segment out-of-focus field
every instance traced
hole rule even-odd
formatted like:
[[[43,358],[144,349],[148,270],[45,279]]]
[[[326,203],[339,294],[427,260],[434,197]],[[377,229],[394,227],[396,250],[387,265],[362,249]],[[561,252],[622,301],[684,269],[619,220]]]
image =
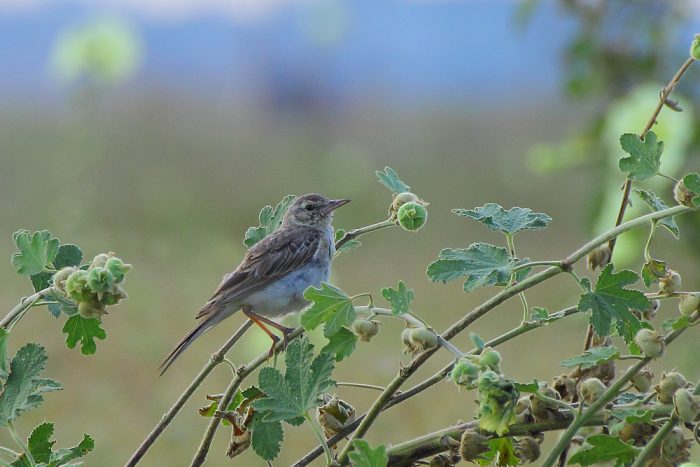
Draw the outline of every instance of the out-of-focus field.
[[[43,419],[57,421],[57,439],[61,446],[78,440],[85,429],[95,437],[98,449],[87,458],[87,466],[122,465],[212,353],[243,320],[236,315],[198,341],[163,378],[157,376],[157,367],[169,349],[193,325],[193,315],[224,274],[237,264],[243,253],[242,237],[246,227],[257,224],[258,209],[288,193],[320,192],[335,197],[350,197],[354,201],[336,214],[336,227],[351,228],[382,220],[391,199],[387,190],[375,182],[374,171],[390,164],[431,205],[428,225],[416,235],[395,228],[362,238],[363,247],[336,259],[332,281],[349,293],[372,292],[380,303],[379,289],[403,280],[416,291],[415,311],[441,330],[495,291],[488,289],[465,295],[459,283],[447,286],[429,283],[423,271],[443,246],[462,247],[476,241],[501,242],[500,236],[450,213],[451,208],[476,206],[490,201],[528,207],[550,214],[555,219],[545,232],[523,232],[518,238],[518,254],[536,259],[558,259],[588,239],[587,197],[597,181],[585,170],[546,176],[532,174],[523,160],[531,143],[553,140],[580,116],[561,106],[474,108],[439,108],[356,105],[339,115],[266,113],[243,102],[215,100],[205,96],[183,96],[155,90],[144,95],[125,92],[102,102],[98,121],[85,122],[76,108],[48,109],[27,105],[4,108],[0,114],[0,255],[8,260],[0,270],[0,302],[5,310],[30,291],[28,280],[15,274],[9,262],[13,230],[47,228],[64,241],[80,244],[89,256],[110,249],[135,266],[126,283],[130,298],[103,320],[109,337],[90,358],[65,348],[59,324],[43,309],[34,309],[12,333],[11,350],[38,336],[51,357],[45,374],[64,383],[66,391],[48,395],[43,407],[22,417],[18,428],[25,433]],[[474,416],[472,397],[447,382],[383,415],[367,436],[370,442],[396,443]],[[505,373],[518,380],[545,379],[561,371],[559,361],[581,350],[586,321],[582,315],[539,330],[502,347]],[[187,465],[208,421],[197,416],[196,409],[205,404],[204,395],[223,391],[232,374],[221,364],[145,458],[144,466]],[[387,322],[379,336],[337,367],[336,379],[384,385],[395,375],[402,360],[399,323]],[[530,304],[554,310],[575,302],[578,292],[570,277],[561,277],[527,294]],[[517,325],[522,315],[519,302],[512,299],[469,329],[488,339]],[[670,349],[666,369],[675,365],[691,379],[698,377],[698,339],[688,335]],[[677,250],[670,236],[659,235],[653,247],[682,271],[685,283],[694,284],[699,277],[694,259]],[[288,465],[315,444],[309,429],[287,429],[279,465]],[[255,329],[229,355],[234,362],[242,364],[267,347],[269,341]],[[337,391],[362,413],[377,393],[343,387]],[[230,435],[224,428],[218,434],[207,465],[230,465],[223,454]],[[414,384],[449,362],[452,357],[443,351],[410,382]],[[238,465],[264,465],[249,451],[236,460]],[[664,304],[657,320],[676,314],[675,305]],[[464,350],[471,346],[466,334],[453,341]]]

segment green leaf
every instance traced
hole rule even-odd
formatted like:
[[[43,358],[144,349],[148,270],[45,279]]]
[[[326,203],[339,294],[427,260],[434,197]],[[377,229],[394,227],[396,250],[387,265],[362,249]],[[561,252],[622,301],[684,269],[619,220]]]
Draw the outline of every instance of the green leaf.
[[[648,309],[650,305],[648,300],[643,293],[637,290],[630,290],[623,287],[636,283],[639,278],[637,274],[628,270],[624,270],[614,273],[612,264],[608,264],[601,272],[596,283],[595,289],[582,295],[578,304],[578,309],[583,312],[592,311],[590,322],[598,336],[606,336],[610,334],[613,322],[618,335],[624,337],[629,342],[641,327],[641,323],[631,310],[643,310]],[[590,289],[590,283],[584,278],[584,286]]]
[[[531,383],[524,383],[514,382],[515,389],[521,393],[531,393],[533,394],[539,391],[540,387],[539,381],[535,380]]]
[[[356,248],[362,245],[358,240],[353,239],[348,241],[344,244],[336,251],[336,255]],[[343,229],[339,229],[335,231],[335,240],[336,244],[345,234],[347,232]]]
[[[266,367],[261,370],[258,377],[259,387],[267,396],[252,403],[255,410],[270,411],[263,419],[268,422],[285,420],[290,421],[306,415],[307,411],[318,406],[320,394],[327,391],[336,384],[330,377],[334,367],[334,358],[332,354],[322,352],[314,358],[313,347],[306,336],[292,341],[287,348],[285,356],[286,369],[284,377],[276,368]]]
[[[208,417],[214,417],[215,412],[220,409],[218,407],[222,396],[221,395],[217,396],[206,396],[211,401],[209,405],[205,407],[198,409],[199,416]],[[233,398],[227,407],[225,411],[232,411],[236,409],[245,399],[240,389],[235,393]],[[222,419],[222,423],[225,425],[231,425],[226,419]]]
[[[485,343],[481,337],[477,334],[474,332],[470,332],[469,335],[470,338],[474,344],[477,350],[480,351],[485,347]]]
[[[502,286],[507,286],[514,268],[529,261],[528,259],[512,260],[506,249],[485,243],[476,243],[471,245],[466,249],[443,249],[440,253],[438,259],[429,265],[427,274],[431,281],[445,283],[465,276],[464,291],[469,292],[477,288],[493,285]],[[520,280],[528,274],[530,268],[526,268],[516,273],[516,279]]]
[[[691,201],[694,207],[700,207],[700,176],[696,173],[691,173],[684,176],[683,183],[688,190],[694,195]]]
[[[296,197],[292,195],[287,195],[278,203],[274,209],[269,205],[265,206],[260,212],[259,217],[259,227],[250,227],[246,232],[244,238],[244,244],[249,248],[264,238],[277,230],[280,226],[285,213]]]
[[[63,328],[63,333],[67,334],[66,339],[66,346],[71,349],[75,347],[79,340],[81,344],[81,353],[85,355],[95,354],[96,350],[95,338],[102,340],[106,339],[106,332],[101,328],[99,319],[93,318],[85,318],[76,313],[67,320]]]
[[[345,327],[343,327],[337,332],[329,337],[329,342],[326,346],[322,348],[321,352],[325,352],[333,354],[336,362],[339,362],[350,355],[355,350],[358,338],[354,333]]]
[[[506,210],[501,206],[495,203],[488,203],[483,206],[469,210],[465,209],[453,209],[452,212],[460,216],[472,218],[486,225],[490,230],[503,232],[504,234],[511,235],[523,230],[540,230],[546,228],[551,221],[551,217],[543,213],[535,213],[531,209],[516,207]]]
[[[270,461],[276,458],[279,454],[284,435],[282,426],[280,421],[268,421],[263,418],[264,414],[256,412],[251,423],[252,438],[251,443],[254,451],[264,460]]]
[[[48,467],[54,467],[65,466],[69,462],[81,458],[94,449],[95,445],[93,438],[85,433],[82,441],[77,446],[70,448],[62,448],[55,452],[51,455]]]
[[[414,293],[413,289],[407,288],[403,281],[399,281],[397,289],[389,288],[383,288],[381,291],[383,297],[390,302],[393,315],[399,315],[411,312],[411,304],[414,299]]]
[[[584,466],[592,465],[600,462],[609,461],[615,461],[621,464],[633,461],[639,452],[635,447],[625,443],[616,437],[600,434],[588,437],[585,444],[569,461],[570,464],[578,464]]]
[[[519,464],[519,460],[515,454],[512,439],[507,437],[505,438],[497,438],[489,440],[488,444],[489,450],[481,455],[481,459],[478,460],[479,464],[484,466],[491,465],[497,461],[499,466],[516,466]]]
[[[37,377],[45,365],[47,358],[44,348],[34,343],[29,343],[20,349],[11,361],[9,374],[5,383],[3,391],[0,395],[0,425],[5,426],[16,419],[21,412],[35,408],[43,402],[42,393],[62,389],[61,385],[55,381]]]
[[[660,158],[663,151],[663,142],[657,141],[657,136],[653,131],[649,131],[643,141],[638,135],[629,133],[621,135],[620,142],[623,150],[630,155],[619,160],[619,167],[622,172],[629,172],[628,178],[635,180],[643,181],[659,173],[660,163]]]
[[[58,252],[59,246],[59,240],[52,237],[50,232],[46,230],[34,232],[33,234],[26,230],[21,230],[14,233],[12,238],[19,252],[12,254],[12,262],[17,268],[19,274],[30,276],[42,272],[46,268],[50,267]]]
[[[661,325],[662,331],[666,332],[673,331],[686,328],[690,326],[690,317],[685,315],[674,318],[669,318],[663,321]]]
[[[554,314],[550,315],[546,309],[542,307],[533,307],[531,312],[530,319],[533,322],[541,324],[548,324],[556,321],[562,318],[562,314]]]
[[[582,354],[574,357],[568,358],[562,361],[562,366],[569,368],[580,366],[582,370],[588,369],[605,362],[613,360],[620,356],[620,351],[616,348],[611,346],[609,347],[593,347],[587,350]]]
[[[669,207],[656,193],[651,190],[633,189],[645,203],[655,212],[666,209]],[[673,216],[671,217],[665,218],[658,221],[659,225],[663,225],[677,240],[679,238],[680,232],[679,228]]]
[[[94,449],[94,441],[89,435],[85,435],[82,441],[78,446],[67,449],[60,449],[55,452],[52,451],[55,441],[50,439],[54,436],[54,424],[50,422],[45,422],[36,427],[29,438],[27,445],[35,462],[40,464],[41,467],[55,467],[73,465],[68,463],[81,457]],[[12,465],[12,467],[28,467],[31,465],[24,452]]]
[[[356,314],[354,306],[351,299],[340,289],[330,284],[323,282],[320,288],[308,287],[304,293],[304,299],[314,302],[302,315],[300,322],[303,327],[307,330],[312,330],[319,326],[321,323],[325,323],[324,336],[329,337],[340,331],[343,326],[348,326],[354,322],[356,318]]]
[[[384,171],[377,171],[375,172],[380,182],[386,187],[393,192],[397,194],[410,191],[410,186],[409,186],[399,179],[397,173],[393,169],[389,167],[385,167]]]
[[[4,379],[7,378],[9,369],[8,365],[7,344],[7,339],[9,334],[7,330],[3,328],[0,328],[0,379]]]
[[[665,262],[653,259],[651,259],[642,266],[641,275],[644,283],[646,287],[650,287],[654,284],[658,283],[661,278],[665,277],[668,273],[667,267]]]
[[[54,433],[54,424],[50,422],[45,422],[36,427],[32,432],[28,440],[28,448],[36,462],[48,463],[50,458],[55,441],[50,440]]]
[[[367,441],[361,439],[357,439],[352,442],[354,448],[348,455],[354,467],[386,467],[388,464],[388,457],[385,446],[381,445],[374,449],[371,448]]]
[[[30,278],[33,288],[36,292],[43,290],[47,288],[51,285],[51,278],[53,277],[53,273],[43,271],[36,274],[31,274]]]

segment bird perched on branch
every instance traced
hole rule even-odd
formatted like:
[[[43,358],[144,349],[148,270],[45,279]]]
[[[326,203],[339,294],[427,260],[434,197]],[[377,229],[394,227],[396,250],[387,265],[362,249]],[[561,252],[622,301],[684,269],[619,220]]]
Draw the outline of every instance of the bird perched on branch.
[[[332,259],[335,253],[334,234],[332,223],[334,210],[348,203],[349,199],[330,199],[318,194],[308,194],[296,198],[285,214],[279,229],[254,245],[246,253],[243,260],[235,270],[225,276],[211,298],[199,311],[196,316],[200,321],[176,346],[161,365],[161,376],[182,352],[198,337],[240,309],[247,317],[261,328],[273,341],[270,351],[271,356],[279,339],[266,325],[271,326],[281,331],[285,339],[292,329],[283,326],[272,320],[300,310],[309,304],[302,295],[309,286],[318,286],[329,279]]]

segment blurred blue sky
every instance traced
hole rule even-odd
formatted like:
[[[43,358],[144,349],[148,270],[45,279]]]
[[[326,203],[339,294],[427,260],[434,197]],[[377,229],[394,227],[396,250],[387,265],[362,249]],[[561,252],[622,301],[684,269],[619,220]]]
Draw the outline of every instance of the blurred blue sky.
[[[141,38],[144,46],[144,62],[134,82],[175,88],[183,86],[237,93],[244,92],[251,84],[262,80],[273,86],[296,86],[304,82],[340,98],[370,91],[388,98],[426,100],[448,98],[452,100],[474,96],[476,91],[508,93],[527,86],[532,92],[556,90],[561,49],[573,25],[549,2],[540,5],[527,28],[514,28],[516,1],[426,1],[420,2],[375,0],[308,2],[268,2],[268,8],[251,13],[249,2],[241,2],[241,11],[229,11],[215,1],[203,2],[199,9],[185,1],[155,2],[150,9],[137,8],[130,2],[111,2],[35,2],[33,7],[10,6],[7,0],[0,0],[0,85],[4,94],[49,93],[55,90],[47,62],[54,41],[61,30],[102,14],[115,14],[128,21]]]

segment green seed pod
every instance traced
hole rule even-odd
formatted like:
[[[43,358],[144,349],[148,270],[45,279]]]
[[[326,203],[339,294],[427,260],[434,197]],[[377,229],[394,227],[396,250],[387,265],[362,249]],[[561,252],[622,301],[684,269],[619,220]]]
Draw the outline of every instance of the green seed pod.
[[[683,178],[676,183],[674,190],[674,198],[679,204],[691,207],[693,207],[693,203],[692,201],[696,195],[696,194],[688,189],[684,183]]]
[[[695,35],[695,38],[691,44],[690,51],[690,55],[693,59],[698,60],[700,60],[700,35]]]
[[[676,272],[668,268],[668,274],[659,280],[659,288],[660,292],[667,295],[671,295],[679,289],[681,285],[681,276]]]
[[[687,381],[683,375],[677,372],[672,372],[668,373],[664,373],[659,384],[654,388],[657,394],[657,399],[664,404],[671,404],[673,401],[673,397],[676,391],[679,389],[687,387]]]
[[[611,251],[608,245],[605,244],[598,247],[594,250],[588,254],[587,259],[588,267],[590,271],[594,271],[598,268],[603,268],[610,262],[611,256]]]
[[[64,294],[66,294],[66,290],[65,286],[67,280],[73,272],[74,273],[77,269],[74,267],[65,267],[55,273],[52,279],[54,286]]]
[[[515,449],[515,455],[519,458],[521,463],[531,463],[537,461],[541,454],[540,446],[535,438],[528,436],[520,438],[517,442]]]
[[[692,392],[685,388],[680,388],[675,393],[673,399],[676,412],[681,420],[687,423],[694,423],[700,412],[700,402],[697,397],[692,394]]]
[[[637,333],[634,339],[644,355],[653,358],[658,358],[663,354],[665,345],[664,338],[656,332],[646,328],[642,328]]]
[[[104,267],[108,259],[109,259],[114,256],[114,253],[110,252],[111,253],[102,253],[95,256],[92,261],[89,269],[91,269],[95,267]]]
[[[494,349],[487,347],[483,349],[481,354],[478,359],[480,364],[487,369],[493,370],[500,373],[501,354]]]
[[[394,196],[390,210],[390,215],[395,215],[402,206],[407,203],[411,202],[418,203],[424,205],[428,204],[423,201],[416,195],[410,192],[404,192]]]
[[[133,267],[129,264],[125,264],[120,258],[112,257],[107,260],[104,266],[114,277],[115,282],[119,283],[123,281],[125,276],[125,273]]]
[[[397,214],[398,222],[405,230],[412,231],[416,231],[423,227],[427,221],[428,213],[426,207],[419,203],[415,202],[408,202],[401,206]]]
[[[451,379],[456,385],[465,387],[470,389],[475,387],[475,386],[480,370],[479,366],[473,363],[472,360],[467,357],[461,357],[456,363],[451,373]]]
[[[686,294],[683,294],[679,302],[679,310],[682,315],[688,316],[695,312],[700,306],[700,294],[696,293],[690,293]]]
[[[88,270],[87,281],[88,285],[94,292],[105,292],[111,289],[114,283],[114,277],[110,271],[102,267],[95,267]]]
[[[324,403],[317,408],[317,419],[324,429],[324,434],[328,438],[343,430],[355,421],[356,415],[355,409],[348,403],[340,399],[335,395],[324,394],[323,399]]]
[[[93,298],[93,299],[86,301],[82,301],[78,303],[78,313],[84,318],[95,318],[100,319],[105,312],[105,310],[101,303],[97,300]]]
[[[558,392],[562,400],[571,401],[576,393],[576,380],[565,374],[562,374],[554,379],[551,384],[551,387]]]
[[[648,367],[644,366],[636,375],[634,375],[631,381],[637,391],[641,393],[646,393],[651,387],[651,385],[654,375],[653,371]]]
[[[597,378],[588,378],[580,384],[578,389],[580,400],[590,405],[599,399],[607,389],[604,383]]]
[[[115,305],[120,301],[128,297],[125,291],[119,286],[114,286],[113,290],[102,293],[100,301],[103,305],[108,306]]]
[[[481,454],[489,451],[488,444],[489,439],[472,429],[467,429],[462,435],[459,450],[460,455],[464,461],[473,462],[477,460]]]
[[[437,347],[438,343],[438,337],[435,332],[425,327],[419,327],[417,328],[413,328],[410,333],[409,338],[411,344],[415,350],[414,353],[420,352]]]
[[[378,321],[359,318],[354,321],[352,327],[354,333],[364,342],[369,342],[371,339],[373,337],[379,333],[380,325]]]
[[[666,437],[663,442],[661,451],[663,460],[670,461],[676,463],[678,463],[689,459],[689,454],[688,449],[690,445],[689,441],[685,437],[682,429],[678,427],[674,427],[672,431]]]
[[[69,275],[65,282],[65,290],[68,297],[77,302],[86,301],[92,297],[93,293],[87,283],[87,271],[81,270],[77,270]]]

